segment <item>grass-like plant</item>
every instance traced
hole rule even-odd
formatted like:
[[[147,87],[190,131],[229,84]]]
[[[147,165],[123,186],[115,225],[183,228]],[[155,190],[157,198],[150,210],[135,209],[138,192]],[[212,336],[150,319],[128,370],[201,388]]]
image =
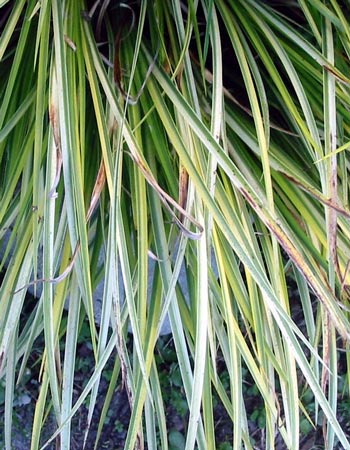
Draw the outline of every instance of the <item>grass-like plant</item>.
[[[337,420],[338,382],[338,358],[345,353],[345,364],[349,370],[349,238],[349,69],[350,39],[349,12],[347,2],[291,1],[278,9],[277,3],[254,0],[149,1],[123,2],[68,0],[1,0],[0,5],[0,231],[3,278],[0,293],[0,376],[6,378],[5,409],[5,446],[10,450],[14,393],[37,337],[43,334],[46,341],[41,363],[41,386],[32,427],[31,450],[41,447],[41,432],[48,408],[54,411],[61,450],[70,448],[72,417],[88,398],[90,421],[96,404],[101,374],[114,348],[119,352],[112,382],[121,374],[132,410],[125,449],[140,448],[145,439],[149,448],[168,449],[168,432],[154,351],[163,321],[168,315],[189,411],[185,450],[216,448],[212,397],[215,390],[233,422],[232,448],[252,449],[243,392],[245,374],[249,373],[263,402],[266,425],[265,448],[272,449],[278,434],[288,449],[299,449],[301,415],[306,413],[302,394],[307,386],[315,406],[309,422],[322,425],[327,449],[339,441],[344,449],[350,449],[349,439]],[[75,357],[81,322],[88,316],[95,367],[80,398],[73,404]],[[105,279],[100,324],[95,324],[93,291],[101,279]],[[39,293],[35,309],[22,320],[28,288]],[[229,375],[229,387],[224,386],[215,366],[219,353]],[[126,334],[133,333],[133,353],[126,349]],[[186,270],[187,288],[178,284],[180,270]],[[112,392],[108,393],[100,423],[101,431]],[[151,287],[148,276],[151,259],[155,269]],[[65,302],[69,321],[63,321]],[[291,296],[290,283],[297,285]]]

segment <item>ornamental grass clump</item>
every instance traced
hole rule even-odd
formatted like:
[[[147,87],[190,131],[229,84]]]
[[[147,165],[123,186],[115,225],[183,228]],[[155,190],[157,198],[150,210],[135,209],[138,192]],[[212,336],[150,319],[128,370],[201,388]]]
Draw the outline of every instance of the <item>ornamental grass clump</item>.
[[[299,450],[301,420],[322,429],[325,446],[350,449],[349,434],[339,422],[338,401],[340,396],[338,362],[341,356],[349,372],[349,260],[349,69],[350,33],[348,6],[344,2],[298,1],[279,6],[278,2],[203,0],[199,2],[112,2],[0,0],[0,167],[0,225],[2,282],[0,292],[0,377],[6,380],[4,421],[5,449],[11,449],[15,389],[22,377],[37,337],[44,336],[45,347],[40,360],[40,389],[31,426],[31,450],[46,447],[40,436],[47,415],[51,410],[57,428],[51,438],[62,449],[72,448],[72,419],[83,403],[88,405],[86,441],[98,395],[102,371],[116,348],[117,355],[95,442],[86,448],[97,448],[116,381],[121,379],[132,411],[124,448],[169,448],[166,413],[154,350],[165,319],[169,322],[189,413],[184,445],[186,450],[217,448],[213,396],[218,396],[233,423],[232,447],[252,449],[244,386],[247,374],[254,384],[265,419],[264,448],[273,449],[279,439],[285,448]],[[78,399],[73,399],[76,352],[83,319],[88,318],[89,338],[94,357],[92,374]],[[103,289],[100,321],[95,322],[95,288],[102,282]],[[24,317],[28,290],[36,296],[35,305]],[[217,368],[218,356],[230,379],[224,386]],[[132,333],[132,351],[126,346],[127,333]],[[342,390],[349,396],[348,376]],[[306,389],[309,393],[307,406],[303,400]]]

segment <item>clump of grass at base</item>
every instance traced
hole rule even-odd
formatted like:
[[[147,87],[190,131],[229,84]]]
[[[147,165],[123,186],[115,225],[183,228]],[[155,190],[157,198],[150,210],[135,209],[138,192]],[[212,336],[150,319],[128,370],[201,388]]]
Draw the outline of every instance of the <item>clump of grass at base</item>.
[[[311,394],[307,402],[316,425],[322,416],[325,445],[333,449],[336,442],[350,450],[349,434],[337,418],[339,393],[337,357],[349,348],[349,238],[348,121],[350,30],[343,3],[304,2],[282,5],[251,0],[237,1],[166,2],[96,3],[74,2],[15,0],[1,3],[0,72],[0,230],[3,277],[0,290],[0,378],[6,380],[4,421],[5,449],[10,450],[16,388],[39,335],[45,340],[41,360],[40,394],[36,397],[31,450],[38,450],[48,405],[52,408],[61,449],[70,448],[74,416],[82,405],[88,405],[86,435],[96,407],[103,370],[116,349],[118,356],[111,375],[99,427],[100,432],[118,379],[121,375],[132,409],[125,445],[128,450],[142,440],[165,450],[172,446],[165,418],[167,394],[160,389],[161,371],[155,352],[161,324],[168,313],[175,354],[170,380],[182,391],[189,423],[183,443],[185,450],[216,448],[213,396],[215,391],[232,424],[232,449],[251,448],[244,385],[248,375],[262,408],[254,419],[266,427],[265,448],[273,448],[278,438],[288,449],[299,450],[303,413],[302,394],[305,385]],[[82,332],[91,349],[94,363],[85,387],[78,399],[73,399],[77,352]],[[287,271],[293,271],[299,297],[302,327],[292,318]],[[39,296],[35,312],[23,328],[19,325],[27,300],[26,291],[35,287]],[[100,327],[95,324],[93,290],[101,276],[105,279]],[[148,287],[150,258],[156,261],[152,289]],[[221,380],[217,368],[218,357],[229,378]],[[183,266],[188,287],[176,282]],[[129,330],[133,335],[132,346],[126,345]],[[68,320],[63,312],[68,295]],[[80,327],[86,316],[88,327]]]

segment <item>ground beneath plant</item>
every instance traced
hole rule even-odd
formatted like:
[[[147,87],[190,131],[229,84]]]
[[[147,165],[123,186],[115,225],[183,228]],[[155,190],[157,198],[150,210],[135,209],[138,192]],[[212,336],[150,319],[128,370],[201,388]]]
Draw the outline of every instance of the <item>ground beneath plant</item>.
[[[183,450],[188,420],[188,411],[173,343],[170,335],[160,338],[156,356],[161,387],[166,408],[166,417],[170,450]],[[12,444],[12,450],[30,450],[31,434],[35,404],[40,389],[39,374],[41,349],[39,341],[28,363],[28,367],[22,382],[17,387],[14,402]],[[117,450],[124,448],[130,417],[130,411],[127,393],[121,381],[118,379],[96,449]],[[265,450],[264,409],[256,386],[247,378],[245,382],[244,400],[247,413],[250,439],[255,450]],[[93,354],[89,342],[82,334],[76,357],[76,371],[74,387],[74,402],[79,397],[91,374],[94,363]],[[97,435],[99,422],[113,370],[116,353],[111,358],[102,375],[97,402],[85,446],[85,450],[93,450]],[[215,427],[216,446],[218,450],[232,450],[232,423],[223,405],[215,394],[213,399]],[[72,421],[72,429],[71,450],[83,449],[88,410],[87,403],[81,406]],[[302,426],[300,440],[300,450],[325,449],[322,430],[322,418],[316,428]],[[348,398],[346,401],[339,397],[339,410],[338,419],[350,442],[350,407]],[[0,382],[0,450],[5,449],[4,436],[5,386]],[[43,431],[42,445],[49,439],[56,429],[52,413],[47,418]],[[276,436],[275,450],[285,450],[286,446],[280,437]],[[59,450],[59,444],[55,440],[45,447],[49,450]],[[223,379],[229,376],[218,360],[218,370]],[[342,446],[337,442],[334,450],[341,450]],[[346,363],[342,370],[346,371]]]
[[[33,420],[35,401],[38,394],[39,384],[34,377],[35,373],[33,369],[28,373],[26,383],[18,387],[15,402],[15,410],[13,415],[14,429],[12,437],[12,450],[26,450],[30,449],[31,431],[31,424]],[[99,440],[98,449],[113,450],[123,449],[130,417],[130,412],[127,393],[120,382],[115,389],[107,417]],[[169,402],[166,407],[166,418],[173,450],[181,450],[187,424],[187,414],[185,410],[185,400],[181,403],[182,394],[180,386],[172,385],[173,391],[165,395]],[[265,432],[262,418],[258,414],[254,415],[254,411],[261,411],[261,403],[260,398],[252,393],[251,397],[245,398],[245,405],[248,415],[253,418],[249,423],[250,436],[254,443],[254,449],[261,450],[265,449]],[[231,449],[232,439],[232,423],[221,403],[215,400],[215,432],[218,449],[227,450]],[[86,444],[86,450],[93,450],[97,432],[98,425],[109,383],[108,375],[112,369],[112,360],[111,366],[106,369],[107,376],[102,377],[97,403]],[[75,397],[78,397],[89,376],[89,368],[93,364],[92,354],[88,344],[80,344],[77,357],[81,362],[75,380]],[[78,411],[73,420],[72,427],[72,439],[71,450],[83,449],[84,436],[87,420],[87,408],[84,404]],[[301,437],[300,450],[323,449],[322,425],[309,431]],[[350,437],[350,421],[349,412],[344,410],[339,418],[341,425]],[[45,425],[43,443],[55,430],[53,419],[49,417]],[[5,403],[1,402],[0,411],[0,449],[4,448],[3,434],[4,408]],[[165,368],[162,376],[176,379],[176,375],[172,374],[173,367],[170,363],[169,371]],[[282,450],[286,448],[282,440],[277,437],[276,450]],[[48,445],[47,450],[56,450],[60,447],[55,441]],[[334,449],[341,450],[341,446],[338,443]]]

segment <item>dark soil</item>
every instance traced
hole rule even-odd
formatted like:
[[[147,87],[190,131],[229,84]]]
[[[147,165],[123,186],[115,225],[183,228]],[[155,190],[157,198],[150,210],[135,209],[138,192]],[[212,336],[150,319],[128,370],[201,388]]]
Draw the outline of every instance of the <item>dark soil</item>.
[[[30,436],[36,397],[38,393],[39,385],[34,367],[25,383],[19,386],[16,393],[16,405],[13,416],[14,425],[12,450],[26,450],[30,448]],[[127,432],[130,415],[130,411],[127,394],[119,382],[113,396],[106,423],[105,422],[97,449],[116,450],[123,449]],[[162,367],[164,378],[173,379],[168,387],[169,391],[164,394],[167,401],[166,411],[168,428],[170,433],[177,433],[183,436],[186,432],[187,418],[186,405],[182,388],[176,385],[176,367],[174,362],[169,364],[169,371]],[[260,398],[252,385],[249,397],[245,396],[245,405],[248,417],[252,418],[249,422],[250,437],[254,444],[254,449],[259,450],[265,449],[265,436],[263,411]],[[232,423],[223,405],[215,397],[215,433],[217,441],[217,449],[230,450],[232,442]],[[108,376],[114,364],[112,360],[104,372],[107,376],[102,376],[98,399],[86,445],[86,450],[93,450],[100,416],[108,386]],[[83,362],[76,376],[75,395],[76,399],[81,392],[89,376],[92,363],[92,353],[87,344],[82,344],[79,348],[77,358]],[[87,406],[82,406],[74,417],[72,424],[72,439],[71,450],[83,449],[84,435],[87,417]],[[321,425],[315,430],[311,430],[301,437],[300,450],[324,449]],[[51,415],[44,427],[42,444],[56,429]],[[343,408],[343,414],[338,418],[350,437],[350,416],[348,410]],[[0,448],[4,448],[3,436],[1,430],[3,430],[4,404],[0,404]],[[276,450],[286,450],[285,444],[277,435],[276,444]],[[60,449],[58,443],[54,441],[48,446],[48,450],[55,450]],[[334,449],[340,450],[342,446],[338,445]],[[260,414],[254,413],[260,410]]]
[[[181,438],[186,435],[188,419],[188,410],[173,342],[170,336],[160,338],[156,353],[159,377],[166,407],[166,417],[169,434],[180,446],[170,446],[171,450],[181,450]],[[39,376],[40,360],[44,338],[40,337],[36,344],[23,380],[17,387],[15,395],[15,405],[13,417],[12,450],[26,450],[30,448],[31,434],[31,426],[33,421],[35,404],[40,389]],[[115,389],[99,441],[98,449],[115,450],[123,449],[130,419],[130,411],[127,393],[119,379]],[[245,408],[247,413],[250,438],[255,450],[265,450],[265,421],[263,404],[256,387],[247,374],[245,374],[244,393]],[[77,350],[74,395],[74,403],[85,386],[92,372],[94,361],[90,343],[84,337],[84,330]],[[232,422],[213,388],[213,397],[216,441],[218,450],[232,450]],[[117,354],[113,354],[102,374],[97,402],[86,443],[85,450],[93,450],[100,418]],[[72,431],[71,450],[82,450],[87,420],[87,402],[78,411],[72,421]],[[315,430],[310,426],[302,430],[300,450],[323,449],[322,419]],[[350,403],[339,398],[339,421],[350,440]],[[4,439],[4,386],[0,380],[0,449],[5,448]],[[56,429],[52,411],[43,428],[42,445],[48,440]],[[229,390],[228,375],[224,365],[219,359],[217,365],[218,372],[224,385],[226,379]],[[276,436],[276,450],[285,450],[286,447],[280,436]],[[346,365],[341,358],[339,362],[340,374],[344,371],[342,380],[346,380]],[[54,441],[48,445],[47,450],[59,450],[59,444]],[[337,443],[333,449],[341,450],[341,446]],[[314,404],[311,398],[310,405]],[[130,337],[130,349],[132,344]]]

